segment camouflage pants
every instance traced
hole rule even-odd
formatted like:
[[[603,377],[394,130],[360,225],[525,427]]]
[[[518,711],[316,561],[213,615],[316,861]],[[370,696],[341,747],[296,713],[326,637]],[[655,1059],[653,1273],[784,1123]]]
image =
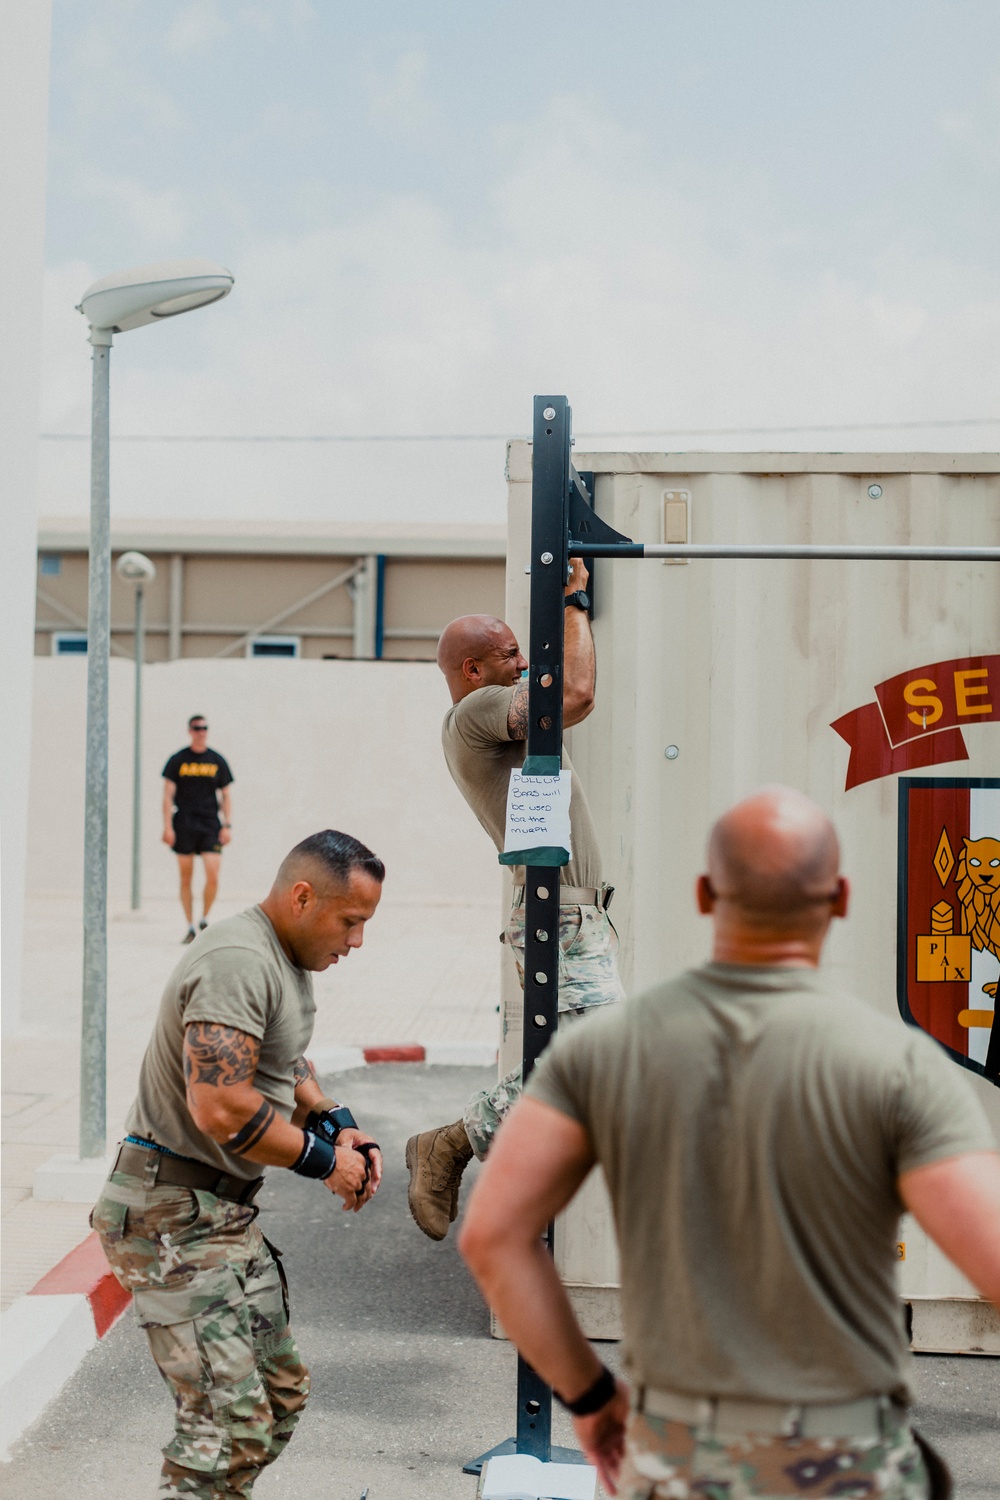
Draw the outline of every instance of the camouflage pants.
[[[175,1404],[175,1436],[165,1449],[159,1495],[194,1500],[223,1500],[230,1496],[248,1497],[261,1470],[279,1456],[289,1441],[309,1391],[309,1378],[288,1325],[287,1305],[280,1268],[254,1220],[255,1210],[204,1192],[169,1186],[145,1188],[139,1177],[117,1172],[111,1174],[91,1217],[117,1280],[133,1294],[136,1316]]]
[[[584,1014],[594,1008],[622,1000],[624,995],[617,967],[618,938],[606,912],[598,906],[567,905],[560,907],[559,954],[559,1012],[561,1021]],[[521,1067],[505,1075],[492,1089],[477,1094],[469,1101],[464,1114],[464,1124],[475,1155],[483,1161],[501,1122],[521,1094]],[[522,989],[524,981],[525,910],[523,906],[514,909],[503,937],[513,952]]]
[[[881,1439],[798,1439],[766,1435],[747,1435],[739,1439],[714,1437],[708,1429],[632,1412],[627,1433],[626,1453],[618,1483],[618,1500],[766,1500],[797,1496],[815,1500],[927,1500],[930,1493],[928,1472],[904,1414],[889,1422]]]

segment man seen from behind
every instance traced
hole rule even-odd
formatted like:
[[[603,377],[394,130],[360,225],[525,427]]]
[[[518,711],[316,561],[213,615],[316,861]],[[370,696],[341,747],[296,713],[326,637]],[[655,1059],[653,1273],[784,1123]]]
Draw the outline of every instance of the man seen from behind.
[[[493,1309],[523,1354],[574,1412],[577,1436],[610,1493],[632,1500],[806,1496],[821,1500],[924,1500],[946,1494],[946,1473],[909,1427],[909,1346],[894,1274],[899,1215],[906,1209],[985,1296],[1000,1304],[1000,1154],[969,1082],[928,1036],[876,1013],[823,979],[818,964],[831,919],[846,916],[848,897],[834,829],[820,809],[796,792],[773,787],[738,805],[715,824],[696,900],[715,928],[712,960],[561,1036],[546,1053],[498,1138],[468,1208],[460,1246]],[[598,1162],[608,1179],[620,1247],[626,1383],[613,1378],[583,1337],[541,1236]]]

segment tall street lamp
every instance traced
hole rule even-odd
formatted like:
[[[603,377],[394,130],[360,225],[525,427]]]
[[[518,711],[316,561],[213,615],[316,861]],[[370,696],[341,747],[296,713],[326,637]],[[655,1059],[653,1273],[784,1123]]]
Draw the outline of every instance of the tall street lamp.
[[[152,561],[140,552],[130,551],[121,555],[116,564],[116,573],[120,579],[134,588],[135,600],[134,645],[133,786],[131,870],[131,910],[138,911],[141,905],[141,751],[142,729],[142,681],[145,652],[144,607],[144,586],[155,580],[156,568]]]
[[[80,1123],[79,1158],[54,1158],[37,1170],[34,1196],[86,1202],[93,1196],[94,1178],[102,1172],[106,1141],[107,850],[108,774],[108,667],[110,640],[109,362],[113,335],[170,318],[219,300],[229,293],[235,280],[228,270],[208,260],[190,259],[131,268],[99,279],[85,292],[77,309],[88,319],[93,356],[85,809],[83,922],[84,930],[80,1074]]]

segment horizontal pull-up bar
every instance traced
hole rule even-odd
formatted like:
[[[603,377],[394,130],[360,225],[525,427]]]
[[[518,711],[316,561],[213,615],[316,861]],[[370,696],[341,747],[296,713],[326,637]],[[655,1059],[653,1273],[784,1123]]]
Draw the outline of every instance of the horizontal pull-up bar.
[[[972,546],[885,546],[786,544],[658,544],[593,542],[579,541],[570,538],[568,550],[569,557],[622,557],[672,559],[772,559],[901,561],[1000,562],[1000,547]]]

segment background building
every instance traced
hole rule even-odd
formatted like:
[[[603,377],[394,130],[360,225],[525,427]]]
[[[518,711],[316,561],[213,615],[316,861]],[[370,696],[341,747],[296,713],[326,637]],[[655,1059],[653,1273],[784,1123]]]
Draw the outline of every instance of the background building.
[[[504,527],[441,525],[360,525],[308,523],[172,522],[126,520],[112,526],[114,556],[135,548],[156,564],[157,577],[146,591],[146,661],[161,662],[189,658],[262,656],[426,660],[434,657],[438,635],[448,621],[461,613],[503,613],[506,544]],[[86,651],[87,531],[83,518],[44,521],[40,524],[35,631],[35,655],[81,654]],[[112,652],[128,657],[133,653],[133,593],[112,574]]]

